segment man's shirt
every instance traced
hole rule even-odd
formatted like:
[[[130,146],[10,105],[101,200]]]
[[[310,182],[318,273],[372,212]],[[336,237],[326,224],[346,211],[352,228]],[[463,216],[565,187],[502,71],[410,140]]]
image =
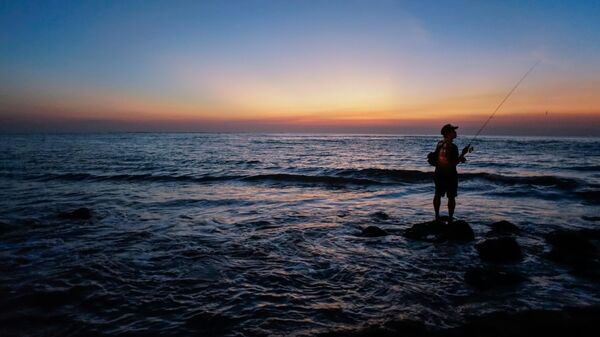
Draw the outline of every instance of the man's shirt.
[[[450,141],[443,140],[438,143],[438,145],[440,148],[438,152],[438,164],[436,168],[448,172],[455,172],[459,160],[459,156],[458,147]]]

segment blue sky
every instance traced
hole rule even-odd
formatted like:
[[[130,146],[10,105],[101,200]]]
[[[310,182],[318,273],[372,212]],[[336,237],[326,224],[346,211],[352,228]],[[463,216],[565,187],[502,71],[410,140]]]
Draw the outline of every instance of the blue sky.
[[[598,116],[600,107],[594,93],[600,88],[600,2],[594,1],[161,1],[0,1],[0,75],[2,79],[0,115],[17,127],[35,119],[69,119],[134,123],[152,120],[210,121],[227,128],[227,124],[260,119],[275,121],[272,131],[286,130],[285,123],[299,120],[307,126],[364,123],[366,130],[386,122],[407,125],[406,121],[422,120],[424,125],[444,117],[473,122],[492,109],[501,97],[529,66],[541,58],[542,64],[524,85],[520,95],[507,108],[508,113],[521,114],[551,110],[566,118],[569,114]]]

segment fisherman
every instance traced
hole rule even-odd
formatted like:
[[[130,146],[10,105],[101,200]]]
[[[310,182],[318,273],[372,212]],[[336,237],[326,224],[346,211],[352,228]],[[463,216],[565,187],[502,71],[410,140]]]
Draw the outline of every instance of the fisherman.
[[[457,196],[458,180],[458,176],[456,166],[460,163],[466,162],[465,154],[469,152],[469,144],[464,148],[459,157],[458,148],[452,141],[457,137],[456,129],[459,127],[449,124],[442,126],[441,133],[445,139],[439,141],[436,148],[437,158],[436,166],[434,175],[435,189],[435,193],[433,203],[436,221],[440,221],[439,211],[442,196],[447,196],[448,200],[448,214],[449,218],[448,223],[452,222],[455,208],[455,197]]]

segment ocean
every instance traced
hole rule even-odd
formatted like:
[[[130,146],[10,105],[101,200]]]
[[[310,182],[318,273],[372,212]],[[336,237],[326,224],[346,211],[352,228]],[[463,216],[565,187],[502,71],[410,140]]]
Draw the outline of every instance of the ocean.
[[[114,134],[68,134],[0,135],[0,332],[42,335],[68,335],[98,332],[108,335],[147,333],[169,335],[200,333],[205,336],[306,335],[379,323],[401,317],[421,320],[434,327],[453,327],[466,317],[502,310],[551,309],[572,306],[600,305],[600,287],[597,280],[571,274],[567,268],[544,257],[550,248],[544,236],[555,230],[596,229],[600,220],[600,138],[477,137],[467,162],[459,166],[459,187],[455,217],[470,223],[477,241],[468,243],[415,241],[396,234],[416,223],[433,220],[433,168],[427,164],[426,154],[434,149],[438,136],[286,134],[118,133]],[[485,265],[473,244],[486,239],[490,224],[505,219],[522,229],[516,239],[523,251],[523,261],[506,267],[528,276],[526,281],[514,286],[482,291],[464,282],[466,269]],[[70,219],[59,214],[84,207],[91,211],[91,219]],[[391,233],[382,237],[362,237],[360,229],[374,225]],[[455,141],[461,150],[471,137],[460,135]],[[442,215],[446,214],[446,199],[442,199]]]

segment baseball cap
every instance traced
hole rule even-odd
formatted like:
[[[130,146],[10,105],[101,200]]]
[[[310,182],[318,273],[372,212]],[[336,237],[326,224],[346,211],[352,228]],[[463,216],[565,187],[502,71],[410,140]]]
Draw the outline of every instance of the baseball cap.
[[[445,136],[445,135],[454,130],[458,128],[458,126],[454,126],[450,124],[447,124],[443,126],[441,130],[441,134]]]

